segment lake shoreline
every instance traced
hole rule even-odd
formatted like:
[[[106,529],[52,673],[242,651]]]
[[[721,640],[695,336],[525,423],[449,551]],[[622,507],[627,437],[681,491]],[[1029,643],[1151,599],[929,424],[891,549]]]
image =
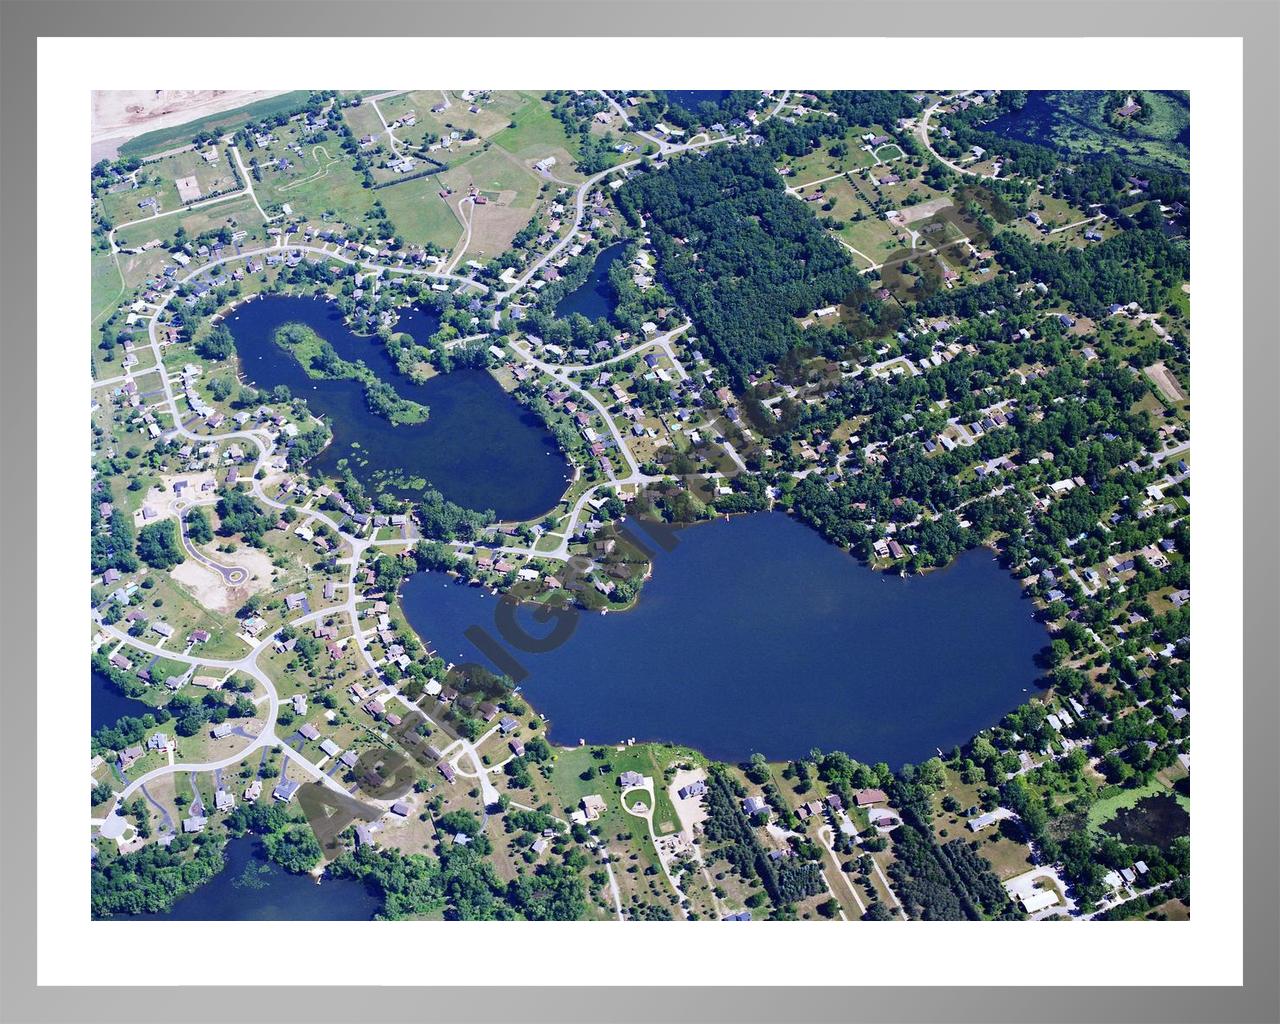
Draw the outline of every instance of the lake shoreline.
[[[715,539],[685,542],[695,550],[696,576],[706,576],[732,610],[726,622],[706,597],[672,594],[690,586],[689,571],[671,561],[656,571],[626,615],[600,616],[579,609],[573,635],[560,649],[528,656],[520,698],[549,722],[556,746],[572,750],[573,735],[592,743],[624,742],[643,735],[648,741],[691,747],[711,759],[738,762],[757,750],[784,760],[814,746],[844,750],[859,760],[908,762],[969,741],[1025,701],[1042,677],[1035,660],[1049,639],[1024,591],[989,550],[970,549],[942,570],[904,579],[854,560],[792,515],[745,514],[719,527],[745,521],[746,538],[782,536],[791,550],[763,567]],[[471,625],[493,632],[495,608],[489,588],[468,587],[439,573],[421,572],[404,579],[396,599],[408,627],[449,664],[485,663],[479,652],[458,640]],[[791,701],[785,721],[740,723],[740,729],[718,722],[697,735],[690,735],[690,718],[715,718],[717,701],[709,698],[727,687],[764,709],[778,703],[774,679],[836,677],[806,688],[806,706]],[[810,650],[779,661],[778,651],[786,646],[774,640],[792,630],[840,654],[833,662],[814,659]],[[791,607],[745,630],[735,625],[734,614],[748,614],[763,595]],[[681,659],[664,655],[664,645],[688,643],[686,623],[706,623],[690,650],[700,652]],[[863,700],[878,708],[873,718],[902,719],[895,725],[878,725],[856,709]],[[932,627],[936,637],[917,637],[914,621],[953,621]],[[905,702],[900,716],[880,708],[885,699]],[[726,663],[708,675],[698,667],[707,659]],[[641,684],[631,665],[660,678]],[[593,689],[600,695],[588,711],[581,695]],[[807,594],[807,582],[823,594],[816,604]],[[591,637],[570,659],[564,649]],[[930,684],[940,673],[952,681],[947,687]],[[712,549],[711,562],[688,544]],[[807,620],[802,606],[808,600],[816,621]],[[851,646],[850,636],[877,630]],[[793,732],[801,747],[778,738]],[[745,562],[740,573],[721,563]],[[749,658],[734,654],[740,647],[755,651]],[[1002,636],[1001,644],[984,644],[986,637]],[[714,651],[717,636],[729,650]],[[682,705],[706,709],[680,713]],[[833,726],[832,715],[851,725]]]

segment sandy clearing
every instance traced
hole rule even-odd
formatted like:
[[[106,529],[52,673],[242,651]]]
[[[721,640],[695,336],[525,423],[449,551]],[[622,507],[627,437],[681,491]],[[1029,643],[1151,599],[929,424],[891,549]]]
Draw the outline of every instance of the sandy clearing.
[[[903,206],[899,211],[903,223],[909,224],[925,219],[934,215],[945,208],[955,205],[953,199],[949,196],[940,196],[909,206]]]
[[[171,570],[170,576],[183,585],[202,606],[212,611],[230,613],[242,606],[250,595],[267,590],[271,586],[273,567],[270,558],[264,552],[249,548],[243,548],[231,553],[204,553],[224,566],[241,566],[249,572],[249,581],[239,586],[229,586],[217,571],[190,558]]]
[[[668,794],[680,821],[682,832],[690,838],[694,836],[696,827],[706,818],[708,813],[701,798],[695,796],[688,799],[681,799],[678,794],[680,789],[697,781],[706,781],[706,772],[700,768],[676,771],[668,790]]]
[[[287,90],[109,90],[92,92],[92,136],[94,159],[113,158],[121,144],[130,139],[153,130],[181,125],[207,115],[217,113],[281,94]]]
[[[1185,394],[1172,374],[1162,362],[1144,368],[1144,373],[1148,376],[1167,400],[1174,403],[1184,400]]]

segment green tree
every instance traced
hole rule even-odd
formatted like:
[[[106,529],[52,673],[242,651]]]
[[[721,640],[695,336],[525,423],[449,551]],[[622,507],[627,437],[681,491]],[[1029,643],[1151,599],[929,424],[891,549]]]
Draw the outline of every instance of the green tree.
[[[185,519],[187,533],[190,540],[195,543],[209,543],[213,538],[213,532],[207,512],[201,507],[193,507],[187,513]]]
[[[145,525],[139,532],[137,539],[137,555],[148,565],[159,570],[167,570],[181,563],[185,557],[179,540],[175,523],[171,519]]]
[[[318,841],[308,825],[295,825],[279,831],[271,832],[264,836],[263,843],[268,856],[282,867],[293,873],[302,873],[308,871],[317,865],[323,857],[323,852]]]
[[[195,351],[203,358],[213,360],[228,359],[235,351],[233,334],[224,324],[218,324],[194,345]]]

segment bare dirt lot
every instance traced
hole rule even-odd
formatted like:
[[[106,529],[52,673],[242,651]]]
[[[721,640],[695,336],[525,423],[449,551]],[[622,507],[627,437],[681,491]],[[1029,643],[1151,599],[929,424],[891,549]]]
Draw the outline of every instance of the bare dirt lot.
[[[176,126],[205,115],[216,113],[280,94],[281,90],[111,90],[93,92],[92,129],[93,160],[113,157],[118,146],[129,139],[156,129]]]
[[[1160,362],[1144,369],[1145,374],[1150,378],[1164,397],[1171,402],[1179,402],[1185,399],[1185,394],[1172,374],[1163,363]]]
[[[186,587],[195,599],[204,607],[212,611],[228,613],[241,606],[251,594],[266,590],[271,586],[273,568],[269,556],[255,549],[243,548],[231,553],[218,552],[212,555],[221,565],[245,567],[250,573],[249,581],[239,586],[231,586],[214,570],[190,558],[171,570],[171,576]]]

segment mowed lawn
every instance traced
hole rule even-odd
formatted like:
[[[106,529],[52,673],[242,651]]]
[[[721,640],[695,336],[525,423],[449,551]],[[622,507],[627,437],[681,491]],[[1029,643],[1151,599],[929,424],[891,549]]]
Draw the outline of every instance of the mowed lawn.
[[[613,747],[594,748],[587,746],[558,750],[553,781],[556,793],[562,807],[572,810],[586,794],[597,794],[603,797],[608,807],[607,816],[618,815],[620,820],[642,835],[645,828],[643,821],[621,810],[621,792],[618,782],[618,775],[631,770],[652,778],[656,796],[656,805],[653,816],[655,832],[659,835],[674,833],[679,827],[679,821],[666,789],[663,769],[668,763],[678,760],[694,761],[693,754],[683,758],[681,749],[653,744],[636,744],[620,751]],[[603,750],[604,755],[601,759],[593,756],[592,750]],[[581,774],[590,769],[591,779],[581,779]],[[599,768],[608,765],[608,772],[602,775]]]

